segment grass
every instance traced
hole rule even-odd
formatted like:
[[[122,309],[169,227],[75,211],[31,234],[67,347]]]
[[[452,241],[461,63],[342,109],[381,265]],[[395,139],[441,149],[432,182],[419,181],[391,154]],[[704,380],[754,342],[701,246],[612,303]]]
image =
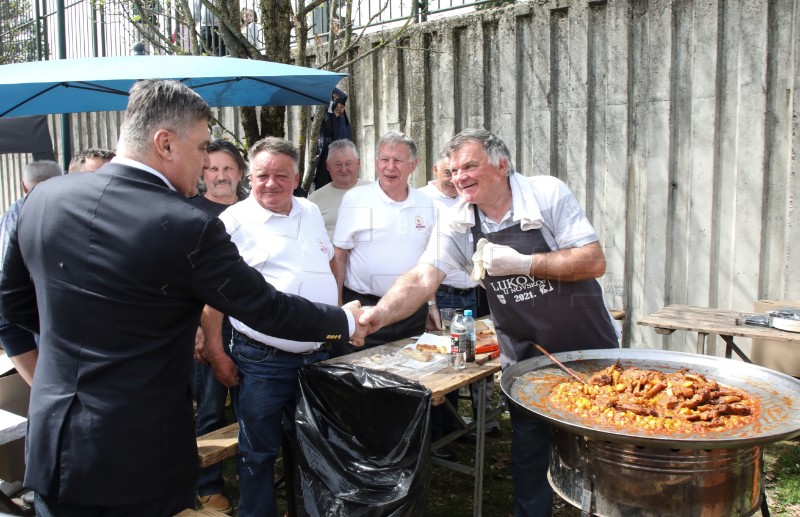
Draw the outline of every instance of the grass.
[[[764,449],[766,488],[770,511],[772,517],[800,517],[800,438],[767,445]],[[510,469],[510,452],[511,429],[508,413],[504,413],[500,419],[500,431],[487,435],[484,465],[484,483],[482,505],[484,517],[511,517],[513,513],[513,492]],[[473,477],[433,465],[428,500],[429,517],[455,517],[472,515],[473,489]],[[223,469],[227,491],[235,508],[238,500],[235,459],[231,458],[225,461]],[[553,517],[578,517],[582,514],[579,509],[555,496]],[[474,456],[474,444],[455,442],[451,446],[461,462],[468,462]],[[278,492],[279,515],[283,515],[286,509],[285,492],[281,487]],[[468,403],[462,401],[460,409],[464,415],[470,411]],[[276,470],[281,471],[280,461]]]

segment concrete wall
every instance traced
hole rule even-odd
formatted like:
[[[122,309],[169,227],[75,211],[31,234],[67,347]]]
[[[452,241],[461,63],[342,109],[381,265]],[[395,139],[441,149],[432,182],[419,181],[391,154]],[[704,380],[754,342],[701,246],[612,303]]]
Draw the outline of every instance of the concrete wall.
[[[602,282],[608,306],[627,310],[623,336],[627,345],[695,351],[695,333],[679,332],[665,337],[635,324],[637,319],[673,302],[749,311],[757,299],[800,299],[800,164],[800,106],[797,95],[800,73],[800,0],[607,0],[537,0],[504,8],[412,26],[397,44],[366,56],[352,67],[352,76],[341,85],[351,95],[347,106],[367,178],[373,176],[374,144],[389,129],[403,130],[417,141],[422,161],[412,180],[417,187],[424,184],[435,156],[453,134],[465,127],[482,126],[502,136],[514,154],[516,168],[527,175],[552,174],[564,180],[576,194],[598,231],[609,263]],[[113,148],[119,115],[103,116],[107,123],[88,115],[73,115],[73,141]],[[0,157],[5,205],[14,200],[16,159]],[[366,54],[384,34],[363,40],[357,54]],[[220,118],[236,125],[234,110],[223,110]],[[51,125],[56,146],[60,126]]]
[[[414,178],[415,186],[423,185],[436,155],[450,136],[465,127],[482,126],[502,136],[514,154],[516,168],[527,175],[552,174],[571,186],[597,229],[608,258],[608,270],[602,281],[608,305],[628,311],[624,326],[626,344],[695,351],[695,333],[680,332],[664,337],[634,322],[672,302],[750,311],[756,299],[796,299],[800,294],[800,222],[797,215],[800,196],[800,106],[796,94],[800,78],[800,0],[682,1],[659,0],[557,1],[540,0],[481,13],[427,23],[410,29],[396,46],[371,54],[356,64],[346,87],[350,95],[349,112],[369,176],[377,138],[390,128],[405,131],[418,142],[422,159]],[[358,52],[366,53],[381,35],[364,42]]]

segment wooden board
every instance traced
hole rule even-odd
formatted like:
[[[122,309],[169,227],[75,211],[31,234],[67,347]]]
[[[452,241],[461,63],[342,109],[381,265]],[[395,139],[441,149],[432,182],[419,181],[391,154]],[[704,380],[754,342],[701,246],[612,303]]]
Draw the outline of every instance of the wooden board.
[[[27,425],[27,420],[25,417],[0,409],[0,444],[3,444],[20,439],[25,437]]]
[[[800,342],[800,333],[796,333],[778,330],[773,328],[747,325],[736,325],[736,319],[743,314],[749,314],[753,312],[746,312],[682,305],[670,305],[658,311],[637,321],[638,325],[654,327],[658,333],[669,333],[675,330],[684,330],[707,334],[716,334],[722,336],[733,336],[753,338],[760,338],[791,342]]]
[[[197,438],[198,454],[200,467],[206,467],[222,461],[237,454],[238,450],[238,441],[239,423],[234,423],[220,429],[204,435]]]
[[[192,509],[186,509],[175,515],[175,517],[228,517],[227,514],[213,510],[205,509],[196,510]]]

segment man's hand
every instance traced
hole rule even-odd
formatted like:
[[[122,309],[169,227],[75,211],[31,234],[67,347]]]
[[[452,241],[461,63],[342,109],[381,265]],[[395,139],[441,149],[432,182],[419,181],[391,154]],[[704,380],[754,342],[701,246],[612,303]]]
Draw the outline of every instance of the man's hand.
[[[428,313],[425,326],[425,331],[438,331],[442,330],[442,327],[439,309],[437,305],[429,305],[428,309]]]
[[[227,354],[223,353],[213,357],[210,361],[211,366],[217,380],[228,388],[234,387],[239,385],[238,371],[232,359]]]
[[[386,312],[386,309],[380,306],[366,308],[363,315],[361,316],[360,323],[365,326],[367,335],[375,332],[386,325],[386,321],[388,321],[388,316]]]
[[[202,364],[208,365],[209,364],[205,357],[204,348],[205,350],[205,340],[204,333],[201,326],[198,326],[196,333],[195,341],[194,354],[194,358],[197,363]]]
[[[366,327],[360,323],[360,319],[364,312],[361,306],[360,301],[354,300],[342,306],[342,309],[349,311],[353,316],[355,324],[355,328],[354,332],[350,337],[349,343],[355,346],[363,346],[366,335],[367,334]]]
[[[518,274],[529,275],[531,270],[532,255],[525,255],[518,252],[509,246],[488,243],[483,246],[482,258],[483,266],[488,274],[494,276],[502,276]]]

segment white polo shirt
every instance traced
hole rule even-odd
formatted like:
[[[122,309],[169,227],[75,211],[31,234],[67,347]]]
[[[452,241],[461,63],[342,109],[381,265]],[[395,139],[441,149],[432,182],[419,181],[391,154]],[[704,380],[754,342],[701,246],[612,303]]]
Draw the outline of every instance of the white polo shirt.
[[[429,198],[409,186],[409,196],[402,202],[395,202],[385,194],[377,181],[369,185],[353,188],[345,194],[340,208],[333,241],[336,246],[349,250],[344,283],[346,287],[359,293],[383,296],[399,276],[412,268],[417,262],[426,246],[435,222],[435,210]]]
[[[229,207],[219,216],[246,263],[258,270],[269,283],[282,292],[301,296],[311,301],[337,305],[338,295],[336,282],[329,265],[334,253],[318,207],[306,199],[293,197],[291,212],[287,215],[277,214],[261,207],[252,195],[246,199]],[[291,341],[262,334],[231,317],[231,324],[239,332],[255,340],[286,351],[298,353],[316,349],[320,343]]]
[[[417,190],[429,197],[432,201],[437,212],[437,220],[459,200],[459,197],[452,198],[443,193],[438,189],[432,180],[425,186]],[[462,269],[453,269],[445,278],[442,282],[442,285],[452,287],[458,289],[471,289],[477,286],[478,283],[472,280],[469,273]]]

